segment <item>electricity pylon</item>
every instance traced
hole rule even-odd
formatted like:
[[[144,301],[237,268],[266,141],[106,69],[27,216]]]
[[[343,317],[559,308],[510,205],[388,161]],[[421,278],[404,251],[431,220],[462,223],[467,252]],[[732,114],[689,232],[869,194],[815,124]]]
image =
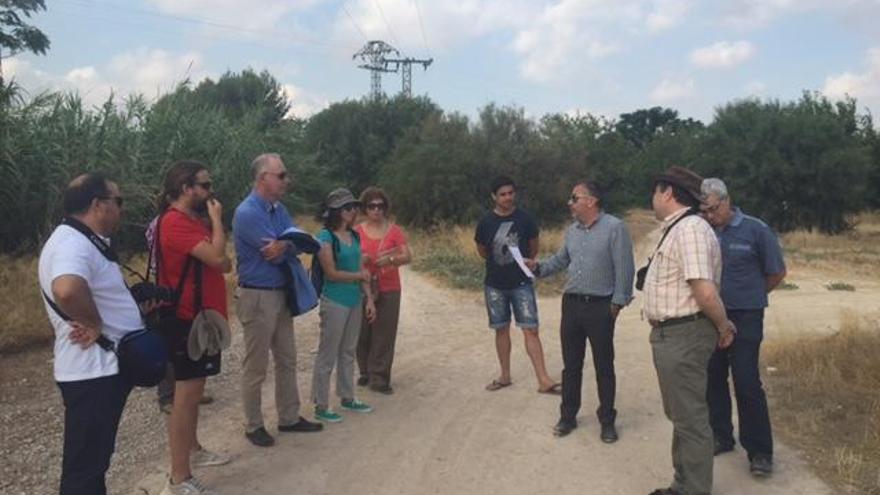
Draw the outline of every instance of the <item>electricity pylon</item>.
[[[353,59],[359,58],[365,62],[357,67],[371,71],[371,83],[370,96],[374,99],[380,98],[382,94],[381,83],[381,74],[401,72],[402,78],[402,85],[401,94],[410,98],[412,94],[412,79],[411,68],[413,64],[422,65],[425,71],[433,62],[433,58],[427,59],[403,58],[386,58],[386,55],[393,54],[400,57],[399,50],[381,40],[374,40],[368,42],[361,50],[353,55]]]

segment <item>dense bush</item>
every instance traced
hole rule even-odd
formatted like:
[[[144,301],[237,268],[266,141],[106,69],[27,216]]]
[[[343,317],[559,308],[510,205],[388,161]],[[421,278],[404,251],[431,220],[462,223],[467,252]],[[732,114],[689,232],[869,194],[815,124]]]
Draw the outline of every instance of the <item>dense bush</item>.
[[[652,108],[625,114],[613,122],[588,115],[551,114],[532,120],[521,108],[486,105],[473,121],[460,114],[447,114],[427,98],[401,98],[337,102],[307,120],[281,114],[290,108],[271,74],[245,71],[193,86],[187,83],[151,103],[140,96],[112,97],[98,108],[86,108],[76,94],[50,93],[29,97],[11,81],[0,89],[0,252],[15,253],[35,249],[60,217],[61,190],[76,174],[103,169],[120,183],[126,197],[126,223],[119,239],[124,247],[141,249],[143,227],[155,213],[153,205],[165,168],[176,159],[189,158],[207,161],[228,217],[249,188],[249,162],[264,151],[281,152],[295,181],[288,202],[295,213],[314,213],[330,188],[348,186],[356,193],[374,182],[389,188],[402,222],[419,226],[473,221],[489,206],[489,182],[495,174],[510,174],[520,184],[521,202],[545,223],[559,223],[569,218],[565,202],[574,181],[584,178],[597,180],[607,188],[610,211],[648,205],[652,177],[673,163],[726,179],[736,202],[782,231],[810,227],[831,233],[847,230],[849,214],[877,205],[880,192],[880,141],[868,115],[858,113],[855,100],[833,103],[819,95],[808,93],[795,102],[743,100],[720,107],[710,125],[679,117],[673,109]]]

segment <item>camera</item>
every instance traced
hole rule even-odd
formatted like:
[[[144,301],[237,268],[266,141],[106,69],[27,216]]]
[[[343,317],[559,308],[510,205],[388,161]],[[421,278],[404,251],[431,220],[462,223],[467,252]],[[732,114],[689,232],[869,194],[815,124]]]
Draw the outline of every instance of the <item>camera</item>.
[[[129,290],[132,296],[137,303],[154,300],[161,303],[175,303],[178,298],[176,291],[171,288],[158,285],[148,282],[140,282],[131,286]]]

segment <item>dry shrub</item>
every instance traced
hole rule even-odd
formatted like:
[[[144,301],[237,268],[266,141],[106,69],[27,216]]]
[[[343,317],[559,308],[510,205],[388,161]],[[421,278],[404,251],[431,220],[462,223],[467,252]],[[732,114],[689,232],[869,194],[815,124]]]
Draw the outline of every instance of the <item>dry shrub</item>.
[[[817,232],[795,231],[782,235],[782,243],[785,249],[786,260],[790,265],[813,268],[832,274],[845,274],[851,272],[853,266],[859,266],[859,272],[869,276],[880,276],[880,212],[858,214],[854,222],[856,228],[839,235],[828,235]]]
[[[799,446],[822,477],[849,493],[880,494],[880,395],[880,360],[876,357],[880,344],[880,323],[863,320],[849,311],[841,315],[841,328],[836,334],[820,337],[791,336],[767,342],[764,347],[764,362],[775,371],[766,377],[775,429],[788,443]]]
[[[18,258],[0,255],[0,264],[3,268],[0,272],[0,353],[12,352],[32,345],[51,341],[53,334],[46,315],[42,298],[37,282],[37,270],[38,260],[35,256]]]

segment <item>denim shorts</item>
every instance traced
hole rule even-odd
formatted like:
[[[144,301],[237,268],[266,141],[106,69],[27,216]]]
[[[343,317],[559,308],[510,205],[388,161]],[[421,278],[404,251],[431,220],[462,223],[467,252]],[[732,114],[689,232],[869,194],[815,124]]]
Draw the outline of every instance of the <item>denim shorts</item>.
[[[518,327],[525,330],[533,330],[538,328],[538,318],[535,291],[531,284],[525,284],[512,289],[498,289],[484,285],[485,298],[490,328],[501,329],[508,327],[511,321],[511,306]]]

